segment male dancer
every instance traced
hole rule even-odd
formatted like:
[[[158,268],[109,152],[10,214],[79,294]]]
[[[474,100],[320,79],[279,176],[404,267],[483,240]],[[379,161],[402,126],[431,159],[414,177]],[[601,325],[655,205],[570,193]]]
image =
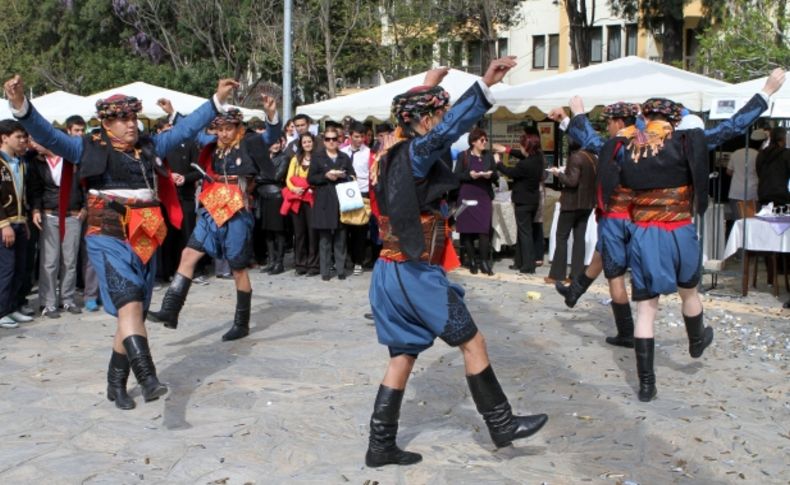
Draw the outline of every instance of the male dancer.
[[[516,63],[513,56],[492,61],[482,80],[472,86],[448,112],[449,94],[438,85],[449,70],[445,68],[434,69],[426,75],[425,84],[393,98],[392,112],[399,125],[399,133],[406,138],[389,147],[372,173],[380,212],[380,231],[384,247],[373,271],[370,294],[379,342],[389,347],[390,361],[377,395],[370,423],[369,445],[365,459],[367,466],[376,467],[391,464],[408,465],[421,461],[421,455],[399,449],[396,444],[399,414],[405,387],[417,356],[432,345],[436,337],[462,349],[468,384],[478,410],[483,416],[495,445],[501,447],[536,433],[548,419],[546,415],[515,416],[489,362],[485,342],[463,302],[464,289],[448,281],[445,271],[439,264],[443,260],[446,237],[447,206],[443,196],[459,185],[457,180],[440,158],[460,135],[470,129],[492,105],[488,87],[499,82]]]
[[[122,409],[131,409],[136,405],[126,392],[126,382],[131,368],[140,386],[145,401],[155,400],[167,392],[167,387],[159,382],[149,347],[144,321],[153,288],[155,269],[151,259],[158,245],[165,239],[166,227],[159,201],[166,205],[176,227],[180,226],[180,214],[174,186],[168,172],[159,159],[180,142],[191,139],[212,120],[232,91],[239,84],[229,79],[221,80],[214,96],[186,118],[173,129],[153,137],[141,137],[137,128],[137,114],[142,108],[141,102],[135,98],[118,94],[97,102],[97,115],[101,122],[101,132],[81,138],[69,136],[56,129],[42,117],[25,97],[23,80],[18,75],[4,83],[5,92],[14,115],[37,142],[63,158],[80,165],[80,175],[89,190],[88,207],[88,231],[85,239],[89,257],[98,276],[102,298],[107,312],[119,318],[108,373],[108,399]],[[71,187],[72,165],[63,166],[61,188]],[[60,204],[61,215],[65,216],[66,202]],[[60,198],[67,201],[68,191],[64,190]],[[65,228],[61,218],[60,228]]]
[[[227,260],[233,275],[237,292],[237,299],[233,325],[222,337],[223,341],[237,340],[248,335],[252,292],[247,266],[252,258],[252,231],[254,219],[247,202],[253,187],[253,178],[258,171],[250,154],[249,139],[245,138],[245,130],[242,124],[242,115],[239,110],[232,108],[218,116],[211,124],[216,131],[216,142],[210,143],[203,148],[200,155],[200,164],[207,173],[199,199],[201,204],[197,224],[182,254],[178,269],[164,297],[159,312],[150,312],[151,320],[162,322],[168,328],[177,329],[179,314],[185,302],[192,280],[195,267],[205,253],[213,258]],[[268,146],[279,141],[281,126],[277,116],[275,98],[263,95],[263,104],[269,126],[262,135],[268,154]]]
[[[607,210],[601,205],[605,199],[599,198],[599,235],[595,253],[590,265],[568,287],[559,282],[555,285],[558,292],[565,297],[565,304],[572,308],[602,271],[609,281],[613,312],[617,329],[617,336],[605,338],[607,343],[632,348],[634,325],[625,285],[624,274],[628,264],[628,243],[634,227],[630,220],[630,198],[628,189],[619,186],[614,191]],[[713,128],[704,131],[705,140],[710,150],[748,128],[768,106],[768,98],[780,88],[784,81],[784,72],[780,69],[775,69],[766,81],[762,91],[758,93],[732,117]],[[582,99],[576,95],[568,102],[574,116],[569,125],[561,107],[550,111],[549,117],[567,127],[568,135],[578,140],[585,149],[599,153],[605,143],[592,126],[586,116]],[[633,131],[634,116],[639,112],[639,106],[622,103],[615,103],[604,108],[603,115],[607,122],[607,130],[611,138],[628,129]],[[626,147],[622,144],[611,160],[602,160],[599,155],[599,165],[614,160],[621,162]],[[604,172],[598,170],[599,195]]]

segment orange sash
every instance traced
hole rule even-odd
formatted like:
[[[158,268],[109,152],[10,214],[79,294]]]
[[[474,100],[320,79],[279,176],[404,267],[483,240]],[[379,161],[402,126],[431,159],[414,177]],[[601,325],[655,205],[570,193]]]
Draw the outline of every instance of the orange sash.
[[[128,241],[134,251],[140,258],[145,265],[154,254],[156,250],[164,241],[167,234],[167,227],[160,207],[127,208],[126,218],[128,223]]]
[[[199,198],[200,202],[207,210],[214,220],[219,228],[237,212],[245,207],[244,200],[240,187],[236,184],[229,184],[217,182],[211,183],[204,182],[204,186]]]

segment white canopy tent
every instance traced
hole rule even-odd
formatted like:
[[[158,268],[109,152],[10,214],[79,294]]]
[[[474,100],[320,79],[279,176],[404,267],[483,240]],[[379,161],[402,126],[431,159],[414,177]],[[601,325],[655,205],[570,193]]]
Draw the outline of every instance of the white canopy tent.
[[[130,96],[134,96],[142,101],[142,112],[138,115],[142,118],[156,119],[166,116],[165,112],[155,103],[162,98],[169,99],[176,111],[182,114],[190,114],[208,99],[138,81],[90,95],[86,99],[95,114],[95,104],[99,99],[103,99],[119,93]],[[243,114],[246,121],[254,117],[263,119],[264,115],[263,111],[244,108],[239,108]]]
[[[767,77],[763,77],[706,92],[703,99],[704,110],[710,110],[709,119],[727,119],[739,109],[756,93],[764,87]],[[774,118],[790,118],[790,86],[786,82],[779,91],[772,96],[770,106],[762,115]]]
[[[692,111],[701,111],[703,107],[703,94],[711,90],[729,86],[728,83],[634,56],[628,57],[564,73],[500,90],[496,93],[497,107],[505,108],[515,114],[523,113],[534,107],[545,113],[556,106],[567,106],[570,96],[577,95],[582,96],[586,110],[591,110],[595,107],[620,101],[635,102],[642,102],[651,97],[665,97],[682,104]]]
[[[62,91],[55,91],[55,92],[40,96],[32,99],[32,103],[42,116],[50,122],[62,124],[70,115],[79,115],[87,119],[91,117],[95,111],[86,98]],[[0,102],[0,119],[13,118],[7,101]]]
[[[393,97],[423,83],[425,76],[425,72],[423,72],[354,94],[298,107],[296,113],[305,114],[316,120],[325,118],[337,120],[350,116],[358,120],[363,120],[371,117],[382,121],[390,118],[390,110]],[[454,69],[451,69],[440,85],[449,92],[452,100],[456,99],[460,96],[474,83],[481,77]],[[496,92],[503,88],[498,85],[491,89]]]

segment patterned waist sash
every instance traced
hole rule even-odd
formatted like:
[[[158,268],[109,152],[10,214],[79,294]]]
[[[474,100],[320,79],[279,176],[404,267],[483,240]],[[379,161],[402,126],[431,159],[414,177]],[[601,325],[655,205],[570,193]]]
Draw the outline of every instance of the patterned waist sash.
[[[632,217],[635,222],[648,223],[673,223],[690,221],[692,214],[692,188],[689,184],[681,187],[635,191],[633,200]]]
[[[126,199],[123,204],[115,201],[109,202],[105,199],[94,195],[89,195],[87,202],[87,217],[88,227],[86,235],[92,235],[99,234],[126,240],[145,265],[155,253],[158,246],[162,244],[167,234],[167,227],[158,201],[142,201],[134,199]]]
[[[444,260],[445,243],[448,237],[448,227],[444,218],[437,214],[424,213],[420,216],[425,248],[419,259],[432,264],[442,264]],[[410,260],[406,254],[402,252],[398,239],[393,233],[387,216],[380,216],[378,220],[380,236],[383,246],[380,257],[393,261],[402,262]]]
[[[206,209],[219,227],[232,218],[234,214],[241,210],[245,207],[244,198],[237,178],[234,182],[230,182],[231,177],[227,177],[228,183],[220,182],[215,182],[211,183],[205,182],[199,197],[199,201]]]

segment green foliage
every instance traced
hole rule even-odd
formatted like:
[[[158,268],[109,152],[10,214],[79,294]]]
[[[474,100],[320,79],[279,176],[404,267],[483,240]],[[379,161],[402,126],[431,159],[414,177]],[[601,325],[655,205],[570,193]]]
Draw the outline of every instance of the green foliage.
[[[731,5],[732,13],[723,19],[721,24],[710,27],[698,38],[700,45],[700,54],[713,75],[729,82],[740,82],[766,75],[775,67],[785,68],[790,65],[790,47],[785,36],[777,28],[778,15],[783,17],[783,12],[775,0],[768,2],[755,2],[744,0],[739,0]],[[785,21],[778,24],[783,26],[786,22],[786,16]]]

